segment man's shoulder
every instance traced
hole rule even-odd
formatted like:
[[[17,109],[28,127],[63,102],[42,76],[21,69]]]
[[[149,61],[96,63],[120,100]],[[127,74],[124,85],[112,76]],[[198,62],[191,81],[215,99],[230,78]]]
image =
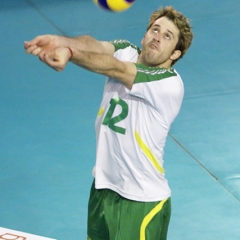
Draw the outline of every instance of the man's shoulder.
[[[139,54],[141,51],[139,47],[138,47],[134,44],[127,40],[123,39],[119,39],[110,41],[114,46],[115,47],[115,51],[117,51],[121,49],[124,49],[129,47],[135,49]]]

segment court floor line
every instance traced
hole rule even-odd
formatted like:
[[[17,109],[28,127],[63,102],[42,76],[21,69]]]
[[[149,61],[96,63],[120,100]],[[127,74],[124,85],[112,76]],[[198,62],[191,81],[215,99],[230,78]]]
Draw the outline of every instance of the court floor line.
[[[187,100],[185,99],[201,98],[207,97],[218,96],[227,95],[236,93],[240,93],[240,91],[238,90],[230,90],[232,91],[228,91],[220,92],[221,91],[211,93],[201,94],[195,94],[191,96],[192,95],[188,96],[185,96],[184,99]]]
[[[170,134],[168,134],[168,135],[177,145],[193,159],[199,166],[203,169],[212,177],[229,193],[236,199],[240,202],[240,199],[239,199],[231,193],[229,189],[219,182],[218,178],[202,164],[199,160],[184,147],[179,141]]]

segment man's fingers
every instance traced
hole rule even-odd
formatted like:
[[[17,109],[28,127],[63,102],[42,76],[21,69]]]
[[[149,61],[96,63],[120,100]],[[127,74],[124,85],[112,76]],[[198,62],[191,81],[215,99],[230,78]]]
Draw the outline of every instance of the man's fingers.
[[[30,46],[29,42],[26,42],[25,40],[24,44],[24,48],[27,50]]]
[[[40,60],[44,62],[44,57],[46,53],[45,51],[41,51],[38,56]]]
[[[35,45],[33,46],[31,46],[26,49],[26,53],[28,54],[32,54],[36,56],[40,56],[39,55],[43,50],[44,49]]]
[[[24,43],[24,47],[26,51],[26,53],[31,54],[38,55],[41,51],[43,49],[48,50],[48,46],[50,43],[52,39],[50,35],[41,35],[43,36],[39,36],[30,41],[25,41]]]
[[[25,48],[26,50],[27,55],[28,54],[32,54],[32,52],[37,48],[36,44],[35,46],[29,46]]]
[[[43,46],[49,44],[51,41],[51,36],[49,35],[40,35],[42,36],[37,36],[37,37],[30,41],[25,41],[24,44],[32,46],[33,45]]]
[[[36,56],[40,56],[38,55],[44,50],[40,47],[38,47],[32,50],[32,54]]]
[[[53,53],[47,54],[46,52],[43,57],[43,61],[48,65],[57,71],[62,71],[64,69],[65,65],[59,61],[60,60],[54,58],[53,55]]]

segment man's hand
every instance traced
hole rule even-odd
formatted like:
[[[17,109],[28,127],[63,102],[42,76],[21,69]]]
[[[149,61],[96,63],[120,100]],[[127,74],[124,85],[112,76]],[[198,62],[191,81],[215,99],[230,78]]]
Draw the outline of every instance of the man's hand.
[[[46,53],[46,51],[43,55],[39,56],[39,59],[46,64],[55,70],[60,72],[64,70],[65,67],[71,56],[71,52],[70,52],[69,48],[66,48],[60,47],[49,53]]]
[[[26,51],[27,54],[32,54],[41,58],[47,53],[53,52],[56,48],[61,47],[61,37],[56,35],[41,35],[43,36],[38,36],[32,40],[30,41],[25,41],[24,43],[24,47]]]

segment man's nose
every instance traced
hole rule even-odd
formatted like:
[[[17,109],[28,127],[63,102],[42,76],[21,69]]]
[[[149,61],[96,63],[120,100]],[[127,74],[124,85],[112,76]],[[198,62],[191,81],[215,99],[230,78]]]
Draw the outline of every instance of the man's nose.
[[[159,32],[155,32],[154,39],[155,41],[160,42],[161,37],[161,33]]]
[[[153,40],[154,39],[155,40],[153,41],[160,42],[160,36],[158,35],[159,36],[154,36]]]

